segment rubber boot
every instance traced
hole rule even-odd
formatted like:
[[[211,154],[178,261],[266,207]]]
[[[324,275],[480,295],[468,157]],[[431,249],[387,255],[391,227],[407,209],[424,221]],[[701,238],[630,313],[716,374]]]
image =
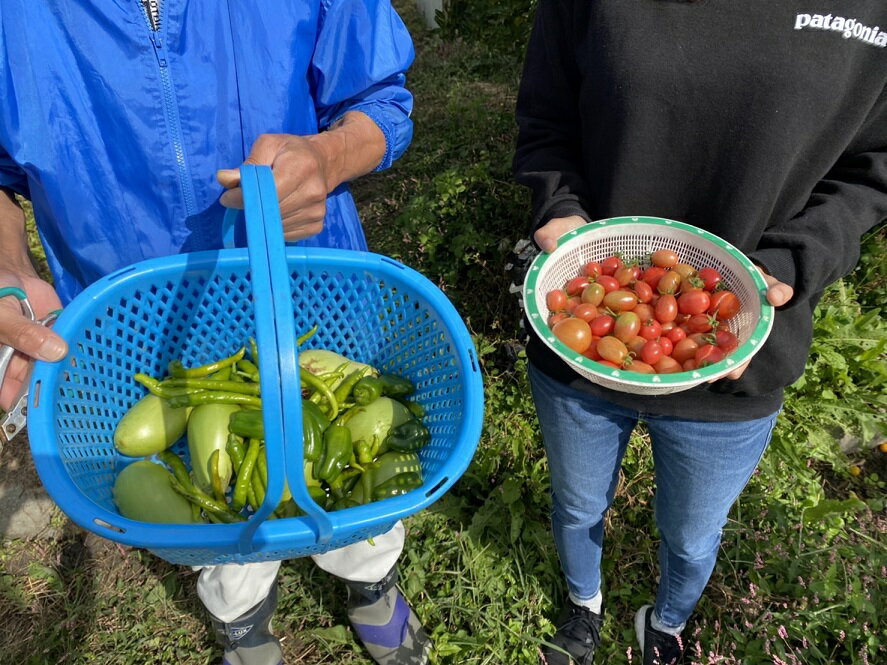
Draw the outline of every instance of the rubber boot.
[[[379,583],[345,582],[348,592],[347,614],[355,631],[371,656],[380,665],[423,665],[427,662],[431,644],[418,618],[396,586],[398,574],[396,565]]]
[[[225,623],[210,615],[217,642],[224,647],[224,655],[222,665],[282,665],[283,661],[279,640],[271,633],[271,620],[277,605],[277,583],[275,582],[266,598],[256,606],[240,617],[229,623]]]

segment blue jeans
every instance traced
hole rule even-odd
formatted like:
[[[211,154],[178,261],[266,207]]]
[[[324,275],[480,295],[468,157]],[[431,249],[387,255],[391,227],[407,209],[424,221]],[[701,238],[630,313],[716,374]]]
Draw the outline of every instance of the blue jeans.
[[[570,592],[582,601],[595,597],[601,586],[600,562],[603,543],[603,520],[615,493],[621,462],[631,433],[639,420],[646,422],[652,441],[656,483],[655,516],[661,536],[659,552],[660,580],[654,611],[662,624],[671,627],[682,626],[693,611],[713,571],[727,513],[749,479],[769,443],[778,413],[758,420],[739,422],[708,422],[653,416],[615,405],[551,379],[530,364],[529,376],[551,474],[553,535]]]

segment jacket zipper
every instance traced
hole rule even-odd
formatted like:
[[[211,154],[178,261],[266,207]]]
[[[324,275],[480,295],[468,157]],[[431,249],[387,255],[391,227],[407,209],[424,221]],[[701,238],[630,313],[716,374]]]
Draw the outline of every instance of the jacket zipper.
[[[178,106],[175,96],[175,92],[169,67],[167,54],[161,33],[165,3],[161,1],[158,2],[159,9],[156,30],[148,10],[141,0],[135,0],[139,5],[148,25],[150,37],[157,61],[159,70],[165,116],[176,160],[176,165],[185,209],[186,217],[196,214],[196,199],[188,167]]]

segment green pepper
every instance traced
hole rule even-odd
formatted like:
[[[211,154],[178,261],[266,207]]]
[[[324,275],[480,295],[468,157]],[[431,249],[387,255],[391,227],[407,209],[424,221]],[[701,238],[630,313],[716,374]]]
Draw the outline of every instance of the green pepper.
[[[318,329],[318,325],[316,323],[311,329],[299,337],[298,337],[296,341],[297,347],[300,347],[306,342],[314,336]]]
[[[264,439],[264,431],[262,411],[247,411],[243,410],[231,414],[228,425],[229,432],[244,438]]]
[[[208,379],[198,379],[185,378],[181,379],[171,379],[160,382],[159,386],[162,390],[167,387],[172,388],[194,388],[211,392],[216,391],[239,393],[256,396],[260,395],[260,388],[258,384],[240,382],[210,378]]]
[[[407,452],[414,452],[422,448],[429,442],[431,437],[430,432],[426,426],[418,420],[414,419],[402,424],[392,429],[383,444],[383,448]]]
[[[245,348],[241,347],[235,354],[229,357],[207,365],[193,368],[185,368],[181,361],[177,360],[172,361],[169,365],[168,370],[169,375],[175,378],[186,378],[184,377],[199,378],[206,377],[234,364],[243,358],[245,353]]]
[[[170,450],[166,450],[157,454],[158,459],[166,465],[172,472],[177,481],[181,484],[183,488],[190,490],[194,489],[188,470],[181,458]],[[193,521],[198,522],[204,521],[201,516],[201,508],[196,503],[191,502],[192,517]]]
[[[402,495],[422,486],[422,477],[420,473],[416,472],[408,472],[396,475],[384,482],[375,486],[372,492],[373,500],[377,501]]]
[[[307,488],[309,496],[320,506],[324,506],[327,500],[327,495],[325,491],[321,486],[317,485],[309,485]]]
[[[373,462],[367,466],[358,483],[350,492],[353,499],[362,503],[366,503],[372,500],[374,488],[386,482],[395,476],[408,473],[421,473],[421,463],[417,453],[409,452],[390,451],[381,455]]]
[[[145,374],[134,374],[133,379],[145,387],[152,394],[165,400],[184,395],[206,392],[202,388],[186,387],[173,388],[165,385],[161,382]]]
[[[417,402],[404,399],[401,398],[397,400],[407,407],[414,417],[420,420],[426,416],[426,412],[423,406]]]
[[[382,390],[383,395],[394,398],[405,397],[415,392],[415,387],[412,382],[405,378],[391,374],[381,374],[378,378],[383,384]]]
[[[333,393],[330,389],[323,381],[306,370],[300,371],[300,383],[321,397],[326,400],[329,411],[328,417],[331,421],[338,415],[339,409],[338,403]]]
[[[335,511],[344,510],[348,508],[361,506],[361,504],[353,499],[347,496],[343,496],[335,501],[330,508],[330,511]]]
[[[383,383],[380,379],[370,376],[364,376],[355,384],[351,392],[353,398],[355,403],[360,406],[364,406],[370,404],[381,396],[383,392]]]
[[[316,462],[321,458],[324,449],[323,432],[329,425],[329,421],[316,405],[307,400],[302,400],[303,411],[302,415],[303,435],[303,454],[305,461]]]
[[[351,432],[343,425],[334,425],[326,429],[323,436],[324,452],[317,468],[317,477],[330,483],[334,481],[345,467],[351,456],[352,450]]]
[[[334,396],[339,404],[347,401],[352,392],[352,390],[364,376],[369,369],[368,367],[362,367],[355,370],[342,381],[334,391]]]
[[[242,359],[236,363],[237,372],[254,382],[259,383],[259,369],[254,363],[246,359]]]
[[[245,506],[247,499],[248,488],[252,487],[252,479],[253,473],[258,457],[260,444],[258,439],[251,439],[239,473],[237,475],[234,491],[232,496],[231,505],[235,511],[239,511]],[[253,504],[254,509],[259,507],[255,504]]]
[[[169,405],[173,408],[178,408],[190,406],[197,406],[205,404],[231,404],[240,405],[257,409],[261,409],[261,398],[241,393],[221,391],[204,391],[198,393],[179,395],[169,398]]]

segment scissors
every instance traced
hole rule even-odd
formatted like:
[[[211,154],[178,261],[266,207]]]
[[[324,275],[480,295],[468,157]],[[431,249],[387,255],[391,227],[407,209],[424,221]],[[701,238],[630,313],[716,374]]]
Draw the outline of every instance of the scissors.
[[[5,442],[11,442],[24,427],[26,423],[29,391],[29,382],[25,381],[11,408],[0,421],[0,453]],[[53,311],[41,319],[37,319],[35,312],[24,291],[15,287],[0,288],[0,298],[12,296],[18,299],[23,314],[32,321],[44,326],[50,326],[59,315],[60,310]],[[11,360],[16,351],[13,347],[6,345],[0,345],[0,385],[1,387]]]

